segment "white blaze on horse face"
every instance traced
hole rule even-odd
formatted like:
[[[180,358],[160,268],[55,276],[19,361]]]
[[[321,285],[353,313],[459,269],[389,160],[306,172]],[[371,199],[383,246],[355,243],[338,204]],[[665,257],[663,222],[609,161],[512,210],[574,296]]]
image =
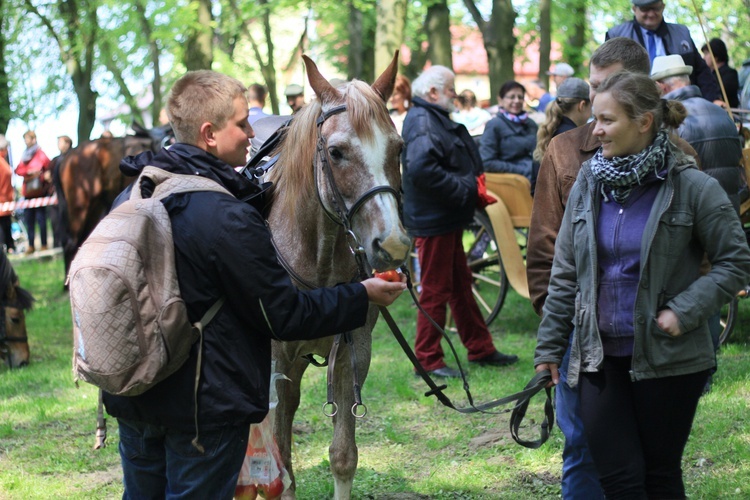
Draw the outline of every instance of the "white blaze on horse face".
[[[397,199],[392,194],[381,193],[372,198],[372,202],[376,203],[383,216],[385,227],[380,240],[380,247],[390,255],[393,260],[404,260],[408,253],[410,242],[402,225],[399,218]],[[374,140],[370,142],[359,142],[365,164],[373,179],[372,185],[366,188],[369,189],[374,186],[391,185],[386,172],[389,162],[395,162],[395,168],[398,168],[398,158],[390,158],[388,154],[393,154],[394,150],[392,143],[396,137],[395,130],[385,130],[378,128],[374,130]],[[397,190],[401,186],[393,186]]]

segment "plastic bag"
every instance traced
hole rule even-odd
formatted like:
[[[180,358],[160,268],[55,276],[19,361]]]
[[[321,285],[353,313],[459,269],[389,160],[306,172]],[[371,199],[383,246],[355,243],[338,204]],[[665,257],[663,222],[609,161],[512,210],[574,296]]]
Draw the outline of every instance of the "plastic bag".
[[[254,500],[258,495],[268,500],[273,500],[281,497],[282,493],[291,486],[291,481],[283,463],[274,435],[274,421],[275,411],[278,401],[275,384],[278,379],[290,380],[282,374],[272,372],[269,400],[269,413],[261,423],[251,425],[245,459],[242,466],[235,491],[235,500]]]

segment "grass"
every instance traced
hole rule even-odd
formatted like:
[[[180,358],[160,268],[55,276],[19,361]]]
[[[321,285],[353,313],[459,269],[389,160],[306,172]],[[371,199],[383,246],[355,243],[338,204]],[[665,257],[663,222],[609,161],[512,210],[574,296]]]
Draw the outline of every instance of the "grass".
[[[413,369],[382,321],[374,331],[372,368],[362,393],[369,415],[358,422],[359,465],[354,486],[355,499],[544,499],[559,498],[562,439],[558,429],[540,450],[526,450],[513,442],[508,431],[508,414],[465,416],[444,407],[433,398],[425,398],[426,385],[412,375]],[[27,318],[32,357],[29,368],[0,372],[0,499],[72,498],[119,498],[122,494],[115,420],[110,418],[109,447],[93,451],[97,391],[84,383],[76,389],[71,376],[71,337],[69,301],[61,286],[63,271],[61,259],[46,261],[26,261],[14,263],[23,285],[34,293],[38,302]],[[701,400],[693,432],[684,456],[684,472],[689,498],[746,498],[750,496],[750,352],[749,341],[750,301],[741,303],[739,320],[730,345],[722,349],[713,391]],[[332,498],[334,485],[327,464],[332,425],[319,409],[325,398],[325,370],[310,368],[304,381],[302,401],[295,421],[294,460],[298,483],[298,499]],[[497,346],[504,351],[520,355],[519,364],[503,369],[471,367],[470,385],[476,401],[483,402],[520,390],[533,374],[532,357],[537,319],[528,302],[511,291],[500,315],[491,328]],[[406,336],[413,342],[416,312],[405,295],[390,309]],[[541,396],[534,400],[526,421],[525,438],[535,438],[542,405]],[[457,405],[467,404],[459,382],[450,381],[448,394]],[[456,337],[452,337],[463,363],[466,353]]]

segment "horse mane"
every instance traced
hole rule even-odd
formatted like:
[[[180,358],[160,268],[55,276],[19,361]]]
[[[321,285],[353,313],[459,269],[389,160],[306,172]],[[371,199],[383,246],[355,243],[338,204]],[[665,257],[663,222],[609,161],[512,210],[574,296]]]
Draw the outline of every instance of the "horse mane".
[[[18,277],[8,258],[4,253],[0,252],[0,290],[5,291],[2,295],[0,306],[9,306],[24,310],[30,310],[35,300],[32,294],[18,285]]]
[[[295,218],[295,213],[301,208],[311,193],[316,189],[314,185],[314,168],[318,136],[317,131],[317,120],[321,113],[322,107],[319,99],[314,99],[298,113],[294,117],[286,134],[272,155],[279,155],[277,166],[269,171],[268,180],[275,184],[273,204],[281,204],[281,211],[291,218]],[[346,106],[350,123],[356,135],[364,142],[372,142],[375,138],[375,129],[387,129],[393,125],[382,97],[366,83],[358,80],[354,80],[338,90]]]
[[[31,310],[33,306],[33,302],[36,300],[31,293],[27,290],[19,286],[15,286],[16,297],[15,301],[11,304],[12,306],[25,311],[27,310]]]

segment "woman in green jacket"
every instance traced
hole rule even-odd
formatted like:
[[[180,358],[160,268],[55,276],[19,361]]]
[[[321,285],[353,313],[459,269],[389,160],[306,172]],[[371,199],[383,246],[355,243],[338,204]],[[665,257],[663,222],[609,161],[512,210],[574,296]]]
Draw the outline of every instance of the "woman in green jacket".
[[[694,160],[680,152],[668,139],[668,129],[678,127],[687,112],[679,102],[662,100],[654,82],[644,75],[621,72],[610,76],[599,87],[593,111],[597,122],[593,132],[603,144],[592,159],[584,163],[570,195],[557,241],[548,297],[538,335],[535,363],[537,371],[548,369],[557,384],[557,370],[574,327],[577,335],[572,348],[567,382],[573,387],[580,383],[581,408],[586,437],[607,498],[685,498],[680,462],[702,390],[716,359],[706,320],[750,280],[750,253],[739,221],[724,191],[714,179],[697,170]],[[699,269],[706,254],[712,269],[703,276]]]

